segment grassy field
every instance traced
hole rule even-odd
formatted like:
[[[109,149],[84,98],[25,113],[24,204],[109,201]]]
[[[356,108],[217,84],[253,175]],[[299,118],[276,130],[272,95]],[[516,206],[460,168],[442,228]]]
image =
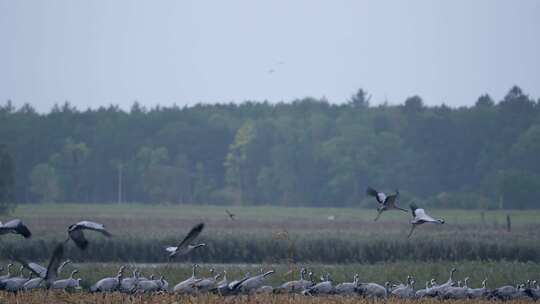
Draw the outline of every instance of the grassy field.
[[[411,239],[407,240],[406,236],[410,228],[410,215],[400,211],[385,212],[378,222],[372,221],[377,211],[362,209],[257,207],[227,207],[237,216],[235,221],[229,220],[223,206],[162,205],[152,206],[137,204],[112,205],[108,204],[42,204],[38,205],[20,205],[11,217],[19,217],[33,230],[34,238],[22,243],[17,236],[5,236],[0,239],[0,257],[6,257],[11,250],[20,250],[29,258],[44,258],[54,240],[60,241],[66,237],[66,228],[71,224],[84,218],[105,224],[114,236],[111,240],[91,234],[92,244],[86,257],[77,252],[72,252],[75,258],[102,261],[165,262],[167,257],[162,254],[163,246],[174,244],[195,224],[202,221],[207,225],[200,239],[210,245],[201,254],[202,261],[227,262],[267,262],[276,263],[290,256],[294,250],[296,260],[335,263],[392,261],[403,259],[459,260],[463,259],[540,261],[540,211],[486,211],[482,217],[481,212],[474,210],[429,210],[434,216],[446,218],[446,225],[425,225],[417,230]],[[506,215],[511,215],[512,233],[506,231]]]
[[[131,264],[144,265],[147,273],[164,274],[174,282],[186,277],[189,271],[188,263],[195,262],[230,269],[231,273],[240,275],[245,267],[255,267],[251,272],[258,270],[261,266],[276,268],[279,274],[287,273],[289,268],[308,264],[317,271],[330,272],[337,281],[349,280],[356,271],[362,279],[380,282],[405,278],[409,274],[417,276],[420,285],[427,277],[443,278],[451,267],[456,266],[476,281],[488,276],[493,283],[509,283],[534,277],[540,273],[540,211],[485,211],[482,221],[481,211],[449,210],[429,210],[435,217],[445,217],[446,224],[420,227],[410,240],[405,239],[409,229],[410,215],[398,211],[386,212],[377,223],[373,221],[376,211],[363,209],[252,207],[228,207],[236,215],[238,220],[231,221],[225,213],[225,207],[211,206],[177,206],[163,205],[151,206],[135,204],[105,205],[46,204],[42,205],[20,205],[9,218],[21,218],[34,233],[32,239],[26,240],[14,235],[5,235],[0,238],[0,257],[4,265],[12,254],[36,261],[46,260],[55,242],[65,239],[67,226],[79,220],[86,219],[104,223],[113,234],[111,240],[95,234],[87,234],[92,243],[84,253],[71,245],[67,247],[66,256],[74,260],[88,284],[101,276],[112,275],[119,264]],[[163,246],[175,244],[195,223],[203,221],[207,226],[199,239],[209,245],[195,254],[180,258],[173,264],[163,264],[169,260]],[[506,215],[511,215],[512,231],[506,232]]]
[[[236,214],[239,219],[275,220],[277,218],[295,218],[327,220],[328,216],[333,215],[338,220],[372,221],[376,214],[375,207],[371,209],[351,208],[321,208],[264,206],[256,207],[231,207],[200,205],[154,205],[130,203],[131,204],[29,204],[19,205],[13,215],[17,217],[66,217],[71,218],[75,217],[120,218],[193,218],[208,219],[227,218],[225,208]],[[506,223],[506,215],[510,215],[514,224],[518,225],[536,224],[540,218],[540,210],[489,210],[485,211],[473,210],[453,210],[436,209],[428,211],[437,216],[444,217],[451,224],[482,224],[481,214],[483,211],[486,224],[493,224],[502,225]],[[387,219],[394,221],[408,220],[401,211],[391,211],[383,214],[381,220]]]
[[[398,237],[406,237],[409,227],[410,215],[400,211],[385,212],[379,221],[374,222],[375,210],[352,208],[295,208],[273,207],[227,207],[232,212],[236,214],[237,221],[231,221],[225,213],[225,207],[215,206],[172,205],[112,204],[39,204],[37,205],[19,205],[12,216],[23,219],[32,229],[36,238],[55,238],[64,234],[68,225],[82,219],[91,219],[105,224],[115,236],[124,237],[135,236],[139,238],[161,238],[178,236],[195,223],[202,221],[206,223],[206,234],[233,233],[249,233],[270,234],[284,230],[301,234],[328,232],[333,233],[349,233],[354,235],[371,237],[383,235],[392,235]],[[535,239],[540,233],[536,228],[540,226],[540,210],[514,211],[485,211],[482,221],[482,212],[475,210],[429,210],[436,217],[443,217],[447,223],[441,227],[433,226],[418,230],[420,234],[457,233],[464,235],[482,233],[504,233],[506,226],[506,216],[511,215],[513,233],[527,238],[533,232]]]

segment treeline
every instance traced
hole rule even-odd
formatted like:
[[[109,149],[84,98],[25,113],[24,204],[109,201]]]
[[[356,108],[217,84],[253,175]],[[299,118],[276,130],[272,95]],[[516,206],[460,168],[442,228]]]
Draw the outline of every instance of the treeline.
[[[114,106],[80,110],[67,103],[55,106],[49,113],[39,114],[28,104],[16,109],[9,101],[0,107],[0,142],[12,159],[14,170],[13,197],[20,202],[100,202],[131,201],[153,203],[266,204],[318,206],[335,206],[367,204],[365,189],[367,185],[386,191],[401,190],[402,200],[419,199],[426,205],[462,208],[533,208],[539,206],[540,186],[540,103],[513,86],[502,101],[495,102],[489,95],[480,96],[472,107],[425,106],[420,96],[409,97],[403,104],[370,106],[366,91],[360,90],[345,104],[331,104],[323,99],[306,98],[288,103],[246,102],[240,103],[146,108],[135,102],[129,112]]]

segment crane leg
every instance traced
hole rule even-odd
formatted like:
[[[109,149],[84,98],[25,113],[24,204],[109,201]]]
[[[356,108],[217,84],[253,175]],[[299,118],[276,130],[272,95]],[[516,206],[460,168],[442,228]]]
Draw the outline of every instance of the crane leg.
[[[399,207],[396,206],[396,209],[398,209],[407,213],[409,212],[409,210]]]
[[[413,224],[407,238],[409,239],[413,233],[413,232],[416,227],[417,226]]]
[[[377,209],[378,213],[375,219],[373,220],[376,221],[377,221],[381,215],[382,213],[382,211],[378,210]]]

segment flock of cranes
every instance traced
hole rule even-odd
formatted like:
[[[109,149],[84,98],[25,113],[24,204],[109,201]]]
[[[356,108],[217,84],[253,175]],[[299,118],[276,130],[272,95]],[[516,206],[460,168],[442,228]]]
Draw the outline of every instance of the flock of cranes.
[[[481,287],[473,288],[468,285],[468,276],[462,281],[455,281],[454,276],[456,269],[451,269],[449,279],[440,285],[435,279],[425,282],[425,288],[415,290],[415,280],[412,276],[408,276],[405,283],[392,284],[388,281],[383,285],[373,282],[361,282],[359,275],[355,274],[352,281],[335,284],[328,273],[316,280],[313,273],[304,267],[300,270],[298,279],[286,282],[277,286],[272,286],[267,283],[267,278],[273,274],[275,270],[263,271],[253,276],[247,273],[242,277],[235,280],[228,280],[226,269],[221,273],[216,273],[212,267],[209,271],[208,276],[198,276],[197,271],[199,265],[193,264],[191,276],[173,286],[163,277],[156,278],[152,275],[148,278],[144,277],[137,268],[132,268],[132,276],[126,276],[127,265],[121,266],[115,276],[100,279],[89,288],[89,292],[120,292],[128,294],[169,293],[189,295],[206,294],[211,293],[223,296],[261,294],[299,294],[307,296],[322,296],[337,295],[355,297],[364,297],[372,299],[386,299],[390,297],[406,299],[436,298],[441,299],[490,299],[499,300],[532,299],[536,300],[540,298],[540,288],[536,281],[528,281],[517,286],[507,285],[494,289],[489,289],[486,284],[487,279],[482,280]],[[67,260],[59,264],[52,262],[58,259],[56,248],[43,278],[37,264],[27,263],[22,265],[17,276],[11,273],[12,264],[7,265],[7,274],[0,277],[0,287],[5,290],[14,292],[48,288],[53,290],[74,291],[81,290],[81,278],[74,278],[78,271],[74,269],[68,278],[56,280],[49,284],[47,280],[47,274],[54,272],[54,277],[61,273],[63,268],[72,261]],[[22,273],[25,268],[34,269],[31,273],[36,274],[36,278],[24,277]]]
[[[449,279],[440,285],[433,279],[425,283],[425,288],[416,290],[413,276],[408,276],[405,283],[395,284],[387,282],[383,285],[372,282],[361,282],[359,275],[355,274],[352,281],[335,284],[328,273],[321,275],[319,280],[315,280],[313,273],[304,268],[300,270],[298,280],[289,281],[277,286],[270,286],[267,282],[267,278],[274,274],[274,270],[262,271],[255,275],[246,274],[242,277],[235,280],[228,280],[226,270],[218,274],[212,268],[208,277],[199,277],[196,272],[200,265],[194,264],[192,268],[192,275],[175,285],[169,285],[165,277],[144,277],[137,268],[132,269],[132,276],[126,276],[127,266],[121,266],[115,276],[100,279],[89,288],[90,292],[110,292],[141,293],[170,292],[181,294],[215,293],[220,295],[288,293],[293,293],[313,296],[337,294],[351,296],[362,296],[370,298],[387,298],[391,296],[408,299],[430,297],[436,297],[442,299],[461,299],[472,298],[503,299],[540,298],[540,288],[535,280],[514,286],[509,285],[490,290],[486,285],[487,278],[479,288],[468,287],[468,277],[461,282],[454,279],[455,269],[451,269]],[[58,279],[67,264],[71,263],[70,259],[64,260],[64,248],[72,241],[79,250],[87,249],[89,242],[84,235],[85,231],[95,231],[107,237],[112,237],[103,224],[90,221],[81,221],[68,227],[66,240],[56,245],[46,267],[13,255],[11,258],[21,264],[18,274],[12,273],[13,264],[7,265],[6,274],[0,276],[0,289],[14,292],[38,289],[48,289],[69,291],[81,289],[81,278],[75,278],[78,270],[74,269],[66,279]],[[204,222],[194,226],[176,246],[171,246],[164,248],[171,258],[188,254],[198,248],[206,246],[205,243],[193,243],[204,229]],[[389,195],[368,187],[367,194],[374,197],[378,203],[376,221],[384,211],[393,210],[407,211],[396,204],[399,192]],[[412,202],[410,206],[412,215],[410,237],[416,227],[424,223],[443,224],[445,220],[432,218],[422,209]],[[33,233],[17,218],[4,224],[0,223],[0,234],[13,233],[29,238]],[[233,221],[236,216],[226,209],[227,214]],[[24,276],[24,269],[29,270],[30,276]]]

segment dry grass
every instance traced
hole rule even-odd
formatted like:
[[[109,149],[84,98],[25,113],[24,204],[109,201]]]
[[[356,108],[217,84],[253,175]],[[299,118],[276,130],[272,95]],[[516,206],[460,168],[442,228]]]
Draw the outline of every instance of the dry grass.
[[[440,304],[441,300],[433,299],[412,300],[390,299],[388,301],[378,300],[372,300],[356,297],[343,297],[339,296],[321,297],[306,297],[297,295],[293,296],[285,295],[261,295],[249,296],[223,297],[212,295],[184,296],[169,294],[142,295],[134,296],[117,293],[103,294],[76,293],[72,294],[58,292],[36,291],[38,292],[11,294],[0,291],[0,303],[42,304],[45,303],[97,303],[110,304],[115,303],[138,304],[186,303],[223,304],[263,304],[284,303],[305,304],[309,303],[324,304],[372,303],[376,302],[393,304],[424,303],[428,304],[435,303]],[[494,302],[483,300],[457,300],[451,302],[456,304],[469,303],[473,303],[477,304]],[[531,301],[526,300],[512,301],[516,304],[525,303],[531,303]]]

